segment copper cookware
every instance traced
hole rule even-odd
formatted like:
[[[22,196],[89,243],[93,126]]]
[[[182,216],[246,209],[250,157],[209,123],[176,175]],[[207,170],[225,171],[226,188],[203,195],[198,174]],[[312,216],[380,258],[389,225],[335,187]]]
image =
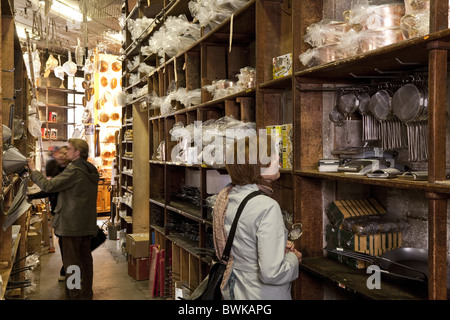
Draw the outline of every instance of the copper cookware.
[[[321,46],[315,48],[315,54],[314,59],[315,63],[313,64],[318,65],[328,63],[336,60],[340,58],[338,57],[337,57],[335,49],[336,49],[337,44],[335,43]]]
[[[111,134],[107,137],[106,141],[109,143],[114,143],[115,141],[115,136]]]
[[[100,72],[106,72],[108,69],[108,63],[106,61],[102,60],[100,62]]]
[[[105,113],[100,113],[98,116],[99,121],[103,123],[105,123],[109,121],[109,115]]]
[[[121,66],[122,67],[120,62],[118,61],[116,61],[112,63],[111,68],[114,72],[117,72],[121,70]]]
[[[425,10],[429,10],[430,8],[430,0],[407,0],[406,4],[408,8],[409,8],[414,11]]]
[[[105,87],[108,85],[108,80],[107,78],[103,76],[100,81],[102,86]]]
[[[386,3],[388,4],[376,5],[372,5],[360,10],[349,10],[344,12],[343,15],[344,19],[355,24],[351,26],[357,31],[362,30],[375,29],[388,28],[400,25],[400,21],[402,17],[405,13],[405,5],[400,3]]]
[[[114,121],[115,121],[119,120],[120,116],[119,113],[115,112],[111,114],[110,118]]]
[[[400,27],[395,27],[391,28],[387,28],[375,30],[365,30],[360,32],[360,38],[359,42],[360,48],[362,52],[366,52],[380,48],[403,40],[403,35]]]
[[[340,21],[336,22],[332,22],[326,25],[326,29],[324,30],[329,30],[329,32],[325,32],[323,36],[324,37],[323,42],[324,45],[329,44],[333,44],[339,42],[342,35],[347,32],[350,28],[350,27],[347,21]]]
[[[95,103],[95,108],[98,110],[100,110],[104,104],[104,103],[103,99],[98,99]]]
[[[401,19],[405,13],[405,8],[404,4],[392,3],[394,4],[385,4],[371,7],[370,14],[366,21],[366,25],[364,29],[377,29],[395,27],[399,27]]]
[[[103,151],[102,153],[102,157],[105,158],[110,158],[111,157],[111,153],[108,151]]]
[[[112,89],[114,90],[117,86],[117,80],[116,78],[112,78],[110,84],[111,89]]]
[[[413,13],[407,14],[402,17],[400,25],[404,38],[407,39],[416,37],[420,36],[424,36],[429,33],[429,11],[421,11],[423,12],[418,12],[414,14]]]
[[[91,91],[90,89],[86,89],[85,92],[85,96],[87,101],[90,101],[91,97]]]

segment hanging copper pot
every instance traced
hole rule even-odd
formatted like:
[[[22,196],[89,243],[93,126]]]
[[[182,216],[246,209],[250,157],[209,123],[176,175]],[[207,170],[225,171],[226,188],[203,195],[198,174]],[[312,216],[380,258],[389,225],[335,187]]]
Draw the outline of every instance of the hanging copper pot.
[[[112,89],[114,90],[117,86],[117,80],[118,79],[114,78],[112,79],[111,80],[110,85],[111,89]]]
[[[92,94],[91,96],[91,91],[90,89],[86,89],[85,92],[85,96],[87,101],[90,101]]]
[[[103,112],[99,114],[98,118],[100,122],[105,123],[109,121],[109,115]]]
[[[102,60],[100,62],[100,72],[104,72],[108,71],[108,63],[106,61]]]
[[[108,85],[108,80],[107,78],[103,76],[101,79],[101,81],[100,81],[102,86],[105,87]]]
[[[85,78],[86,81],[91,81],[91,74],[90,73],[86,73]]]
[[[114,72],[116,72],[120,71],[122,66],[120,62],[118,61],[116,61],[112,63],[111,68]]]
[[[102,154],[102,158],[110,158],[111,157],[111,153],[108,151],[103,151]]]
[[[113,121],[116,121],[120,119],[120,117],[119,113],[115,112],[110,115],[112,116],[110,116]]]

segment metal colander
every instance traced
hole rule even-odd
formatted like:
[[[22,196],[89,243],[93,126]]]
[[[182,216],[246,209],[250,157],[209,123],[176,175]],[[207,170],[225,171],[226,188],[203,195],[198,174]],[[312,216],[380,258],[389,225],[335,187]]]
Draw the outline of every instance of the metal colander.
[[[401,121],[408,122],[419,120],[424,113],[427,98],[424,91],[417,86],[411,83],[408,83],[399,88],[395,93],[393,97],[392,104],[394,114],[398,117]]]
[[[389,120],[392,116],[392,112],[391,97],[390,93],[386,90],[378,90],[371,98],[369,104],[369,109],[376,119],[380,121]]]

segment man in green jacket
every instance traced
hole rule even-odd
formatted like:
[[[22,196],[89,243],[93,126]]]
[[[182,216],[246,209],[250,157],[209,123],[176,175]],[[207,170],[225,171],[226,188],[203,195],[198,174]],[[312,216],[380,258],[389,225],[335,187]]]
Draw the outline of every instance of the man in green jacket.
[[[66,273],[66,292],[67,298],[72,300],[87,299],[92,299],[93,263],[90,244],[91,239],[97,232],[97,218],[96,205],[99,174],[95,166],[87,161],[89,148],[87,142],[81,139],[70,139],[67,149],[67,157],[71,162],[61,174],[49,180],[44,177],[36,168],[33,160],[29,158],[28,163],[31,174],[31,178],[44,192],[59,192],[58,201],[52,223],[56,235],[62,238],[63,246],[63,262]]]

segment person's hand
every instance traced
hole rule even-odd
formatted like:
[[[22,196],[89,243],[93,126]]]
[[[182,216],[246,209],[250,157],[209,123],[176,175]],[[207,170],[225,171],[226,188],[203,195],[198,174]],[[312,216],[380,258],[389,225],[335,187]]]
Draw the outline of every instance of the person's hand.
[[[34,160],[32,158],[28,158],[27,160],[28,164],[28,167],[31,172],[35,171],[36,170]]]
[[[291,241],[288,240],[286,244],[285,254],[286,253],[287,253],[291,251],[291,253],[294,249],[294,243],[295,242]]]
[[[292,252],[296,255],[296,256],[298,260],[299,265],[302,261],[302,253],[295,249],[294,248]]]

